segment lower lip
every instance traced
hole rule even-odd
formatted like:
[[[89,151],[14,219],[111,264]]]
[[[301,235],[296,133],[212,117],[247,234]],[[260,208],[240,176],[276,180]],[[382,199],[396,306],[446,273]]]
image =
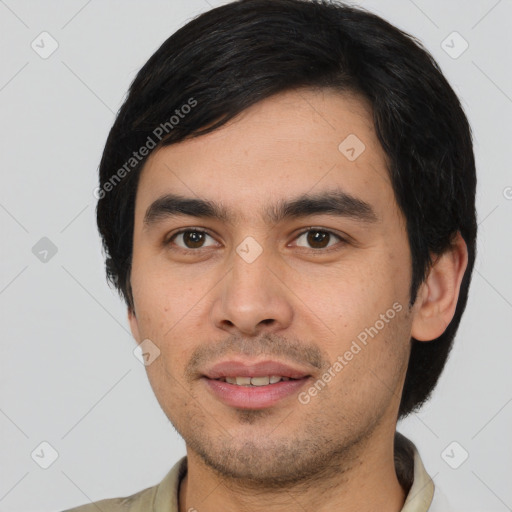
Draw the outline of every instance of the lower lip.
[[[296,393],[309,380],[309,376],[300,379],[285,381],[281,381],[277,383],[261,386],[241,386],[227,383],[223,381],[211,379],[204,377],[202,379],[215,396],[227,405],[234,407],[245,409],[262,409],[272,406],[281,400]]]

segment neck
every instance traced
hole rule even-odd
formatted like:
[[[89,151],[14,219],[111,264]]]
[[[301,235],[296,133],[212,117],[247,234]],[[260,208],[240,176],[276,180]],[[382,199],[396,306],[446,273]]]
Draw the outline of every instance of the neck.
[[[385,436],[376,432],[372,439],[354,446],[351,454],[343,453],[343,460],[337,460],[335,454],[322,473],[287,487],[262,488],[217,473],[211,468],[192,450],[187,447],[187,473],[181,483],[179,491],[179,512],[197,511],[204,512],[216,512],[220,510],[227,512],[238,512],[242,510],[265,510],[269,512],[295,512],[299,510],[314,510],[318,512],[341,510],[345,512],[370,512],[376,510],[383,512],[399,512],[402,508],[412,480],[411,468],[406,459],[413,456],[406,439],[398,433],[393,443],[394,431]]]

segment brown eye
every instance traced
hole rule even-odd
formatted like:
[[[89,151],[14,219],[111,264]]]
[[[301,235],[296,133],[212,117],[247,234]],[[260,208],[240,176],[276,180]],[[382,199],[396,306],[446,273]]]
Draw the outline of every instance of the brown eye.
[[[334,238],[342,241],[343,239],[339,236],[329,231],[318,229],[312,228],[302,233],[297,239],[298,240],[303,239],[308,244],[309,248],[318,249],[323,249],[328,247],[332,245],[331,242]]]
[[[206,246],[204,244],[207,237],[213,240],[213,238],[205,232],[200,230],[192,229],[181,231],[172,236],[169,242],[174,241],[178,247],[185,249],[196,249],[201,248]],[[179,244],[176,240],[180,242]]]

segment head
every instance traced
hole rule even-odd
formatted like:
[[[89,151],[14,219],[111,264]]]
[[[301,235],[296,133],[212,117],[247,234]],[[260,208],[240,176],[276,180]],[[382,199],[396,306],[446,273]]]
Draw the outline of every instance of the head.
[[[466,303],[475,256],[475,168],[470,128],[459,101],[431,56],[418,41],[373,14],[339,3],[298,0],[242,0],[212,10],[194,19],[166,40],[138,73],[108,137],[100,166],[97,219],[106,254],[107,275],[127,303],[132,330],[138,342],[149,338],[162,353],[147,369],[150,382],[163,408],[187,442],[213,464],[223,453],[238,458],[238,467],[261,447],[297,461],[304,473],[312,460],[298,460],[288,439],[317,440],[316,453],[322,440],[341,452],[371,434],[383,419],[404,417],[427,401],[444,367]],[[316,381],[330,371],[336,375],[311,403],[261,409],[234,409],[210,399],[202,379],[204,370],[223,357],[241,355],[292,360]],[[331,370],[338,356],[352,350],[354,340],[361,349],[341,371]],[[266,435],[268,446],[261,446],[247,434],[249,428]],[[338,421],[346,422],[345,434],[333,444],[332,437]],[[274,430],[291,413],[296,420],[280,433]],[[210,431],[209,453],[196,433]]]

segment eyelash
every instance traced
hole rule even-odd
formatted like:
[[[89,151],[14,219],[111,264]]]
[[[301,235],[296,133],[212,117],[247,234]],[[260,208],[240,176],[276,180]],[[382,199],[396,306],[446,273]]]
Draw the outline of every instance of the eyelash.
[[[316,231],[334,236],[339,239],[339,243],[346,244],[348,240],[336,233],[330,230],[312,226],[306,229],[296,235],[295,240],[312,231]],[[172,241],[178,236],[182,234],[191,232],[200,233],[210,236],[211,238],[215,238],[206,231],[201,228],[191,228],[183,229],[173,234],[164,241],[165,246],[171,245]],[[335,249],[337,243],[333,246],[329,246],[325,248],[318,249],[310,248],[310,251],[316,253],[323,253],[330,252],[334,250],[339,250],[339,248]],[[196,253],[206,247],[200,247],[196,249],[189,249],[178,246],[176,246],[178,250],[184,253]]]

